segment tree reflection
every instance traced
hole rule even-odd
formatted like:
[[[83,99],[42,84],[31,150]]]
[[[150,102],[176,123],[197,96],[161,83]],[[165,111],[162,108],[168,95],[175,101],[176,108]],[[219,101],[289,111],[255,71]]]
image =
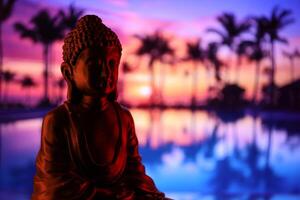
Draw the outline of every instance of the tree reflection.
[[[232,163],[232,159],[228,156],[226,156],[226,157],[216,162],[216,168],[214,169],[214,173],[212,178],[210,182],[210,184],[212,187],[214,192],[217,192],[218,194],[230,192],[233,185],[236,185],[237,187],[241,187],[246,180],[246,178],[242,171],[236,167],[234,167]],[[239,192],[242,188],[238,188]]]
[[[141,154],[144,160],[148,163],[154,164],[158,164],[163,163],[161,159],[163,154],[170,152],[171,152],[172,148],[173,148],[174,144],[170,143],[165,144],[161,145],[159,143],[157,147],[153,147],[151,143],[152,139],[156,139],[154,138],[155,134],[159,134],[156,136],[161,138],[156,138],[159,141],[163,141],[160,136],[163,134],[162,125],[161,110],[157,109],[152,109],[150,110],[149,111],[149,124],[146,137],[146,142],[145,146],[141,146],[140,149]],[[158,128],[158,131],[155,130],[155,128]]]
[[[255,116],[252,121],[253,125],[252,130],[252,142],[246,146],[246,151],[247,153],[245,159],[244,157],[244,161],[247,165],[250,171],[249,175],[248,184],[252,187],[259,185],[259,180],[262,176],[262,171],[260,167],[259,166],[259,159],[263,152],[258,148],[257,143],[257,131],[256,133],[257,127],[257,120],[256,116]]]
[[[268,191],[277,192],[281,190],[282,182],[281,184],[282,179],[275,172],[272,167],[270,163],[271,152],[272,148],[273,130],[275,129],[276,125],[276,121],[274,117],[274,113],[270,112],[270,114],[264,117],[262,117],[262,124],[266,130],[266,131],[268,135],[267,145],[265,161],[265,166],[263,174],[264,180],[264,187],[265,191]]]
[[[193,110],[191,110],[191,118],[190,129],[189,129],[186,127],[184,127],[182,131],[186,134],[184,135],[191,135],[192,139],[193,142],[189,145],[187,146],[183,146],[182,149],[185,155],[186,155],[185,157],[186,161],[190,161],[195,162],[198,151],[199,151],[203,148],[204,142],[205,141],[200,141],[194,136],[198,135],[197,128],[197,123],[196,114],[198,113]],[[189,130],[191,131],[188,131]]]
[[[202,150],[204,157],[208,159],[209,158],[213,158],[214,156],[214,150],[216,145],[219,141],[221,138],[217,136],[217,134],[220,124],[219,122],[216,122],[212,130],[211,136],[207,138],[204,142],[203,147],[202,145],[203,151]]]

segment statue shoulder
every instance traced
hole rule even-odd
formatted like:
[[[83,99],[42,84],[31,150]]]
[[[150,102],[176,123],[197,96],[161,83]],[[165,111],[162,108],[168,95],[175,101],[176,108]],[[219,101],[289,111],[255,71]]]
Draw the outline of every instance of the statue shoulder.
[[[57,128],[64,126],[66,123],[67,111],[64,105],[61,105],[51,110],[44,116],[43,121],[43,126],[49,126]]]
[[[122,119],[124,120],[126,124],[131,125],[135,124],[134,123],[134,121],[131,113],[127,107],[121,104],[117,103],[119,108]]]
[[[119,108],[120,108],[121,114],[124,115],[126,116],[124,117],[131,118],[132,118],[131,111],[130,113],[129,108],[119,103],[117,103]]]

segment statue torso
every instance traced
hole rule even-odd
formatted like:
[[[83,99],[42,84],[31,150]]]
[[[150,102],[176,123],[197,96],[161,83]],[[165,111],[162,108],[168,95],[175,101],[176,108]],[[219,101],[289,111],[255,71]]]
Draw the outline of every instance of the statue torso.
[[[121,137],[120,132],[121,127],[119,127],[118,119],[117,114],[115,110],[112,105],[109,105],[107,109],[103,111],[94,110],[89,112],[83,112],[80,116],[80,124],[83,130],[83,133],[86,139],[88,149],[90,152],[92,157],[96,163],[101,164],[111,163],[114,157],[117,152],[116,152],[120,147],[117,145],[119,137]]]
[[[77,171],[89,179],[96,181],[101,180],[101,183],[112,183],[121,176],[126,164],[127,153],[126,149],[127,137],[124,131],[126,130],[123,126],[126,124],[123,120],[121,108],[116,102],[110,104],[105,110],[87,109],[83,109],[75,105],[71,105],[66,102],[65,107],[70,111],[69,115],[70,129],[66,132],[68,136],[70,154],[74,164],[75,170]]]

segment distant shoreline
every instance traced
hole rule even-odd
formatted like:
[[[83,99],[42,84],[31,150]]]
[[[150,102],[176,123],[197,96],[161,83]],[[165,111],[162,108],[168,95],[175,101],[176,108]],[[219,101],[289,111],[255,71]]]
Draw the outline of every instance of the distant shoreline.
[[[246,107],[243,109],[232,110],[220,109],[214,109],[203,106],[192,109],[190,106],[158,106],[154,107],[148,106],[129,106],[130,109],[136,109],[149,110],[154,109],[167,110],[172,109],[179,110],[202,111],[214,113],[215,112],[220,113],[224,113],[229,115],[232,113],[242,112],[246,115],[262,117],[267,117],[271,116],[275,119],[279,119],[283,118],[287,120],[300,120],[300,112],[284,110],[266,110],[260,108],[256,109],[252,107]],[[22,108],[0,109],[0,123],[7,123],[20,120],[36,118],[42,117],[54,107],[47,107],[43,108]]]

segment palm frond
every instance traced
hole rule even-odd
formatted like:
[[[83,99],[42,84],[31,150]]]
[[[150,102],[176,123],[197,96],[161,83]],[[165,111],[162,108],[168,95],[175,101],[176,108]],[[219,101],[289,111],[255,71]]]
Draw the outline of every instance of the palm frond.
[[[75,4],[71,4],[66,12],[64,10],[60,10],[57,16],[59,16],[61,21],[60,22],[63,27],[70,30],[74,28],[75,27],[77,22],[81,15],[82,16],[84,12],[85,11],[81,9],[77,9],[74,5]]]
[[[35,31],[31,29],[26,27],[24,24],[20,23],[15,23],[14,26],[15,30],[20,33],[21,38],[28,38],[32,40],[33,42],[37,42],[38,41],[37,36]]]
[[[17,0],[9,0],[6,2],[7,3],[3,5],[3,2],[1,1],[2,4],[0,12],[0,22],[2,22],[6,20],[11,14],[16,1]]]
[[[288,44],[288,40],[287,39],[282,37],[278,37],[277,40],[278,41],[285,44]]]
[[[223,32],[217,29],[213,28],[209,28],[205,31],[215,33],[219,35],[223,38],[224,37],[226,37],[226,34]]]
[[[44,9],[40,11],[35,15],[31,18],[30,22],[32,27],[28,28],[20,23],[16,23],[15,25],[15,29],[20,33],[21,37],[26,37],[31,39],[35,42],[40,42],[47,45],[52,43],[55,41],[63,38],[63,30],[59,23],[58,18],[57,16],[51,17],[48,11]]]

